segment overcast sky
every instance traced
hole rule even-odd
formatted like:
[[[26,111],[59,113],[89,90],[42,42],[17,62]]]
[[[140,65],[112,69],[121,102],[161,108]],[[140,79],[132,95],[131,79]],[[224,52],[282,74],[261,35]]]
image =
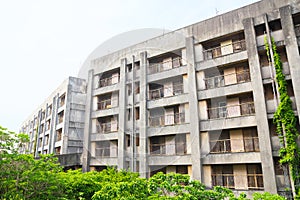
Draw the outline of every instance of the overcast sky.
[[[150,0],[66,0],[0,0],[0,84],[1,97],[0,104],[0,125],[17,132],[22,122],[59,86],[61,82],[69,76],[77,76],[80,67],[91,52],[102,43],[114,36],[131,30],[145,28],[156,28],[174,30],[214,16],[234,9],[258,1],[255,0]]]

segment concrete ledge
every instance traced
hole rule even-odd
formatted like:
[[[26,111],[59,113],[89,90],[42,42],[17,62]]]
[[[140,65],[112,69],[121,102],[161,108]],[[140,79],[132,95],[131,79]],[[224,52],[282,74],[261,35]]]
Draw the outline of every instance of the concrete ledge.
[[[149,100],[147,103],[147,108],[150,109],[157,107],[169,106],[171,105],[187,103],[189,101],[188,96],[188,94],[181,94],[179,95],[173,96],[161,98],[156,100]]]
[[[245,127],[256,126],[257,124],[256,120],[256,116],[252,115],[250,116],[242,116],[230,118],[213,119],[205,121],[201,121],[200,123],[200,127],[201,131],[205,131],[218,130],[225,129],[240,128]]]
[[[118,138],[118,132],[113,132],[111,133],[95,133],[91,134],[91,141],[100,141],[113,140],[117,140]]]
[[[240,153],[234,153],[216,154],[209,154],[202,157],[202,163],[207,165],[218,164],[236,164],[255,163],[261,163],[260,152],[242,152]]]
[[[177,134],[182,133],[186,133],[190,132],[190,124],[181,124],[177,125],[172,125],[160,127],[148,127],[148,129],[147,133],[148,137],[156,136],[169,135]]]
[[[117,158],[116,157],[112,158],[108,157],[103,158],[99,157],[92,157],[90,161],[90,165],[93,166],[101,165],[101,166],[105,165],[106,166],[117,166],[118,162]]]
[[[175,68],[168,70],[152,74],[148,75],[147,77],[147,81],[148,83],[153,82],[159,80],[165,79],[177,76],[184,74],[188,73],[187,72],[187,70],[186,66],[180,66],[182,67]]]
[[[160,155],[156,156],[150,155],[149,158],[149,165],[191,165],[192,161],[191,160],[191,155]]]
[[[226,63],[230,63],[239,62],[248,58],[247,51],[242,51],[240,52],[231,54],[223,56],[213,59],[202,61],[198,63],[197,62],[196,69],[198,71],[208,69],[213,67],[217,67],[218,66],[223,65]]]
[[[93,93],[94,91],[94,96],[106,93],[112,92],[118,90],[119,90],[120,86],[120,83],[116,83],[118,84],[114,84],[109,86],[98,88],[94,88],[93,91],[94,89]]]
[[[114,108],[102,110],[93,111],[91,117],[91,118],[95,118],[111,115],[115,115],[119,113],[119,107],[114,107]]]
[[[65,167],[71,166],[82,165],[81,157],[81,153],[75,153],[71,154],[68,154],[56,155],[57,158],[58,156],[58,160],[61,165]]]
[[[250,82],[247,82],[243,83],[231,85],[228,85],[228,86],[211,89],[198,91],[198,100],[213,98],[222,96],[221,97],[229,95],[237,94],[245,92],[249,92],[252,91],[252,83]]]

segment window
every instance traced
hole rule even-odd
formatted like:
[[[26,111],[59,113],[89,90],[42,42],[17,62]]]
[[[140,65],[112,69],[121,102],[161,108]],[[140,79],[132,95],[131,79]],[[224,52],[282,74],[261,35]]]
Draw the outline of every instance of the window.
[[[62,138],[62,127],[60,130],[59,128],[56,132],[56,141],[60,141]]]
[[[212,167],[212,182],[213,186],[223,186],[225,187],[234,189],[235,187],[233,171],[233,166],[231,165],[215,165],[213,166]]]
[[[264,185],[263,184],[263,179],[261,166],[258,164],[250,164],[248,165],[247,166],[248,185],[248,188],[251,189],[263,189]]]

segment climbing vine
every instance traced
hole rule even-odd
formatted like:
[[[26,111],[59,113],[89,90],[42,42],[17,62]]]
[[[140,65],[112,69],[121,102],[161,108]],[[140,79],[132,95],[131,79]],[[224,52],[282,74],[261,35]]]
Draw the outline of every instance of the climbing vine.
[[[296,118],[292,108],[292,102],[288,94],[287,89],[287,83],[285,77],[283,73],[282,63],[279,54],[278,54],[276,45],[273,38],[272,39],[271,44],[273,53],[274,65],[276,73],[276,79],[278,86],[278,90],[280,97],[280,101],[276,111],[275,110],[273,121],[276,125],[276,131],[279,135],[282,146],[280,150],[281,164],[288,164],[290,171],[295,187],[296,199],[300,199],[300,176],[299,172],[300,158],[299,159],[300,151],[298,144],[297,146],[297,141],[299,134],[296,128],[297,119]],[[270,47],[266,36],[265,39],[265,45],[267,53],[268,58],[270,61]]]

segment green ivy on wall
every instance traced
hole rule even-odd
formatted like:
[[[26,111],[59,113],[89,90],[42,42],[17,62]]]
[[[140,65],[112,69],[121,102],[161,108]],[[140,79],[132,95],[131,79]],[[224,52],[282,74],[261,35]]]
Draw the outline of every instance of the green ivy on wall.
[[[300,164],[300,157],[299,159],[300,151],[299,147],[297,144],[297,140],[299,133],[296,128],[297,118],[296,118],[292,108],[292,102],[288,94],[287,89],[287,82],[283,73],[282,63],[279,54],[278,54],[276,45],[273,38],[271,40],[273,55],[275,71],[276,71],[276,79],[278,86],[278,90],[280,97],[280,101],[276,111],[275,110],[273,121],[276,126],[276,131],[279,135],[282,146],[280,150],[281,164],[288,164],[290,171],[295,187],[296,199],[300,199],[300,176],[299,172]],[[268,58],[270,58],[270,47],[266,36],[265,38],[265,45]]]

